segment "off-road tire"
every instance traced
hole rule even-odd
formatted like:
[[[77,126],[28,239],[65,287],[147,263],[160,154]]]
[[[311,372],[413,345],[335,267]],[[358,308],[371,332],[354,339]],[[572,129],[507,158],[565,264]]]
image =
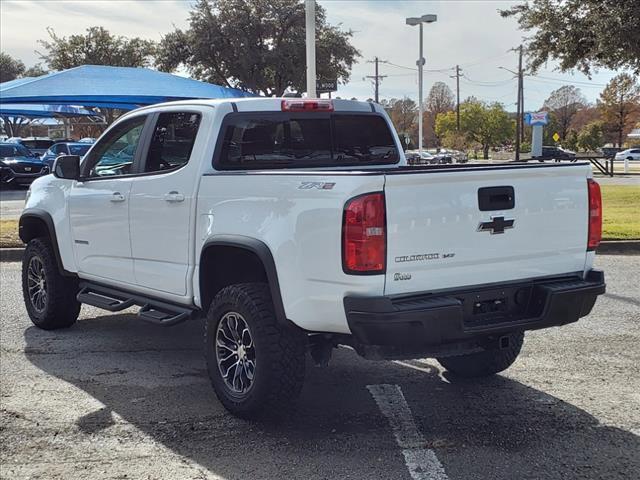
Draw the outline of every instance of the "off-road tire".
[[[233,414],[242,418],[253,418],[284,411],[299,396],[304,380],[307,343],[306,335],[293,327],[282,325],[277,321],[270,292],[268,285],[261,283],[247,283],[228,286],[218,293],[212,303],[207,314],[205,332],[205,353],[209,376],[215,393],[225,408]],[[255,350],[255,368],[251,388],[244,394],[234,393],[226,383],[220,370],[216,354],[216,337],[219,323],[230,312],[237,312],[242,316],[249,329]]]
[[[29,241],[25,250],[22,262],[22,281],[23,297],[27,312],[34,325],[45,330],[52,330],[69,327],[75,323],[80,312],[81,304],[76,298],[78,291],[78,283],[76,278],[64,276],[60,273],[53,248],[48,238],[36,238]],[[31,260],[34,256],[40,260],[45,281],[46,289],[46,294],[43,304],[43,308],[37,309],[30,297],[28,284],[29,268]]]
[[[448,371],[457,376],[469,378],[473,378],[489,376],[503,371],[510,367],[516,360],[521,350],[523,344],[524,336],[524,332],[514,333],[509,335],[509,347],[501,349],[493,349],[466,355],[438,358],[438,362]]]

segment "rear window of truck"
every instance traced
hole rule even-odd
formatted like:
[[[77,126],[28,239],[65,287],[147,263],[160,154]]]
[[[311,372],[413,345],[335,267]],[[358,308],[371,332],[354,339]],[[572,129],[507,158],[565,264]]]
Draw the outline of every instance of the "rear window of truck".
[[[375,114],[325,113],[250,112],[229,114],[223,122],[221,135],[214,159],[214,166],[221,170],[286,168],[360,166],[398,163],[399,155],[391,130],[383,117]]]

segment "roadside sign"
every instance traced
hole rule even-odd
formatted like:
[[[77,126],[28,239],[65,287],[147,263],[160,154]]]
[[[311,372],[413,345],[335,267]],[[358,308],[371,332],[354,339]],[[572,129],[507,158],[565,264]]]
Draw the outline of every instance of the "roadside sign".
[[[558,142],[560,138],[559,134],[556,132],[555,132],[552,138],[553,138],[555,142]]]
[[[529,112],[525,113],[525,123],[530,126],[543,125],[548,125],[548,112],[544,111],[539,112]]]
[[[333,92],[337,91],[337,79],[332,80],[316,80],[316,91],[318,94],[322,93],[326,93]]]

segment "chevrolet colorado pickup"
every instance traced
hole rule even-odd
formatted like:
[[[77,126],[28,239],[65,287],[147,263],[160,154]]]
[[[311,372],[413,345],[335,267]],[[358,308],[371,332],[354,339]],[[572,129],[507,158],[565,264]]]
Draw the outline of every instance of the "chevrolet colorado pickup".
[[[60,156],[52,173],[32,184],[18,228],[25,247],[22,278],[25,305],[33,324],[46,330],[68,327],[75,323],[82,303],[115,312],[137,306],[140,319],[166,326],[205,316],[204,347],[210,380],[220,401],[231,413],[246,417],[281,408],[301,391],[307,351],[318,364],[326,364],[334,347],[344,344],[369,359],[436,358],[450,373],[470,377],[492,375],[509,367],[520,353],[525,331],[567,324],[587,315],[605,288],[603,272],[591,268],[601,232],[601,194],[587,163],[407,166],[398,137],[383,109],[376,104],[336,100],[254,98],[176,102],[141,108],[125,115],[109,128],[84,157]]]

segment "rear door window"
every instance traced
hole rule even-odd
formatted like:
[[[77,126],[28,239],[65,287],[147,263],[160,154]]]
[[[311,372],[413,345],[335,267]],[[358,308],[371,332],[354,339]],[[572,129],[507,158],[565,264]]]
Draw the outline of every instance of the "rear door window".
[[[214,166],[219,169],[265,169],[285,167],[331,167],[398,163],[399,157],[391,130],[383,117],[375,114],[279,113],[256,113],[229,114],[223,123],[221,136],[214,160]]]
[[[47,149],[51,147],[54,143],[53,141],[49,140],[23,140],[23,143],[27,148],[32,149]]]
[[[188,112],[164,112],[159,115],[150,144],[143,172],[165,172],[177,169],[185,165],[189,160],[194,144],[200,122],[200,114]]]

